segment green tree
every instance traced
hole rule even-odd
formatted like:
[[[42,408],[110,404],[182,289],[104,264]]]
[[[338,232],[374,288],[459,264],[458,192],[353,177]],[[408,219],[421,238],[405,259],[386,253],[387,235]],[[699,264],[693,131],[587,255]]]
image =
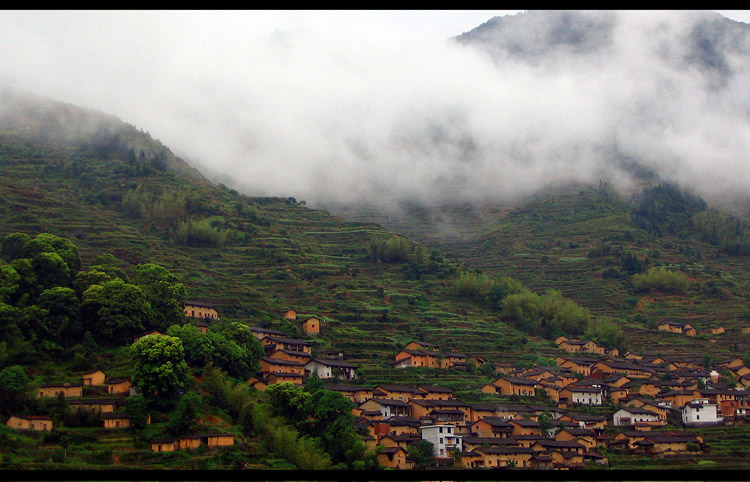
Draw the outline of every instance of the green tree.
[[[135,267],[136,274],[133,282],[142,289],[155,313],[154,322],[154,328],[164,330],[172,324],[181,324],[184,320],[184,307],[187,296],[186,286],[179,282],[178,278],[165,268],[156,264],[148,263],[139,265]]]
[[[166,430],[173,436],[177,436],[186,434],[194,427],[203,408],[203,401],[200,395],[194,391],[189,391],[179,398],[176,410],[171,417]]]
[[[139,431],[145,429],[149,414],[148,408],[146,400],[142,394],[136,394],[125,399],[125,408],[130,420],[130,427]]]
[[[31,240],[31,237],[24,233],[11,233],[4,237],[1,245],[0,246],[0,257],[6,261],[10,262],[20,257],[24,245]]]
[[[143,338],[129,348],[135,365],[131,379],[131,383],[146,399],[149,404],[154,404],[162,408],[170,406],[178,396],[178,391],[184,388],[187,382],[188,370],[183,347],[179,338],[165,335],[154,335]]]
[[[28,406],[29,398],[26,389],[30,380],[21,366],[15,365],[4,368],[0,373],[0,406],[3,416],[7,416],[17,414],[24,407]]]
[[[303,387],[297,386],[290,382],[283,382],[268,386],[265,391],[268,397],[272,415],[282,417],[291,422],[295,423],[305,419],[308,415],[306,402],[312,394],[304,391]]]
[[[19,274],[16,271],[11,265],[2,265],[0,268],[0,303],[10,303],[19,288],[20,278]]]
[[[84,324],[84,328],[90,330],[100,342],[123,345],[129,343],[135,335],[152,326],[151,320],[152,312],[150,304],[141,289],[120,279],[115,279],[100,285],[92,285],[84,293],[81,309]]]
[[[421,440],[409,446],[408,453],[409,455],[414,462],[415,469],[422,469],[436,465],[436,461],[434,453],[434,445],[426,440]]]
[[[47,311],[51,328],[56,332],[56,342],[67,349],[71,345],[79,342],[83,334],[83,326],[80,320],[79,311],[79,301],[73,289],[59,286],[44,291],[40,294],[39,301],[39,306]]]

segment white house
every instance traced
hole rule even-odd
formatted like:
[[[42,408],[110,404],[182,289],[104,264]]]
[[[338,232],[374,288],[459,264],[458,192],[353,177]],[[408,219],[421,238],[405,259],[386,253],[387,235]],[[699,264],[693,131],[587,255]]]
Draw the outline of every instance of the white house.
[[[652,411],[646,409],[633,407],[625,407],[613,413],[613,426],[632,425],[640,422],[655,423],[660,423],[659,415]]]
[[[422,439],[428,441],[433,444],[434,450],[435,457],[449,457],[452,450],[455,449],[462,452],[462,436],[455,434],[455,425],[444,425],[429,425],[420,427]]]
[[[328,379],[337,377],[346,380],[352,380],[357,378],[356,372],[357,366],[345,361],[337,360],[313,359],[305,364],[305,373],[308,377],[317,372],[317,376],[322,379]]]
[[[601,388],[593,387],[571,387],[566,389],[570,391],[570,399],[573,404],[596,405],[602,405],[602,392]]]
[[[714,424],[722,420],[717,414],[717,405],[709,402],[709,399],[705,398],[698,398],[689,402],[683,407],[682,416],[682,421],[684,425]]]

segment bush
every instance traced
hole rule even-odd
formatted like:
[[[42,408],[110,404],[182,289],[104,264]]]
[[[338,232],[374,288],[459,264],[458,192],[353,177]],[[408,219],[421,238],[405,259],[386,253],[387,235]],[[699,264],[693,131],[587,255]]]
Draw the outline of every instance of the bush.
[[[689,285],[689,281],[684,273],[671,270],[664,267],[655,267],[649,269],[647,272],[633,275],[632,279],[635,289],[639,291],[651,290],[672,291],[686,291]]]

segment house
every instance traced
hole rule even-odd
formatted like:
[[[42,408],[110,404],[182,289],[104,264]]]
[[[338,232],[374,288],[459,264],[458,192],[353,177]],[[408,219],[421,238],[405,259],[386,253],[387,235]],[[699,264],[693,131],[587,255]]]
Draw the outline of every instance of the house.
[[[248,327],[253,335],[260,340],[267,336],[273,336],[279,338],[283,338],[287,336],[282,332],[275,330],[259,327]]]
[[[405,449],[401,447],[386,447],[379,450],[377,456],[378,464],[382,466],[394,469],[412,469],[414,465]]]
[[[567,441],[544,439],[545,440],[540,440],[532,444],[531,448],[536,451],[559,450],[574,452],[582,455],[587,448],[583,445],[574,441]]]
[[[290,361],[298,362],[304,365],[312,359],[312,354],[303,351],[295,350],[295,351],[283,349],[277,349],[267,356],[273,359],[280,359]]]
[[[482,458],[471,457],[470,468],[494,468],[509,467],[526,468],[531,467],[531,459],[535,452],[532,449],[524,447],[495,447],[492,446],[488,447],[477,447],[471,452],[478,455]]]
[[[471,432],[476,434],[481,437],[497,437],[506,438],[510,436],[513,430],[513,428],[506,419],[499,417],[485,417],[476,421],[471,424]]]
[[[695,393],[697,392],[690,390],[673,390],[659,394],[655,397],[656,403],[664,403],[671,407],[682,407],[687,403],[700,396]]]
[[[712,334],[723,334],[725,331],[724,327],[720,326],[718,327],[717,327],[709,329],[709,333]]]
[[[413,399],[424,399],[424,391],[418,388],[398,385],[377,385],[374,390],[382,392],[384,398],[401,400],[407,402]]]
[[[288,382],[297,385],[303,385],[304,379],[304,375],[295,373],[273,372],[269,372],[265,377],[263,381],[266,385],[266,386],[275,384],[280,383]]]
[[[578,357],[574,358],[570,357],[555,357],[556,364],[560,367],[569,369],[572,372],[580,373],[586,376],[590,375],[592,366],[599,361],[598,359],[585,357]]]
[[[104,372],[100,370],[91,370],[84,373],[82,377],[83,379],[83,385],[86,386],[103,385],[106,377]]]
[[[569,421],[577,423],[582,428],[593,430],[598,433],[602,433],[607,425],[607,420],[605,417],[597,415],[581,414],[574,414],[566,413],[559,417],[559,421]]]
[[[196,326],[200,332],[202,334],[206,334],[209,328],[209,324],[203,320],[202,319],[196,322]]]
[[[688,336],[696,336],[697,332],[694,327],[689,324],[683,324],[670,322],[666,322],[661,324],[657,327],[659,331],[663,331],[673,333],[684,334]]]
[[[178,439],[174,438],[156,438],[151,440],[151,450],[157,452],[172,452],[178,449]]]
[[[261,341],[262,344],[267,353],[271,353],[277,350],[282,349],[292,351],[296,351],[311,354],[312,350],[310,342],[304,340],[288,338],[282,338],[274,336],[265,336]]]
[[[286,319],[295,320],[297,319],[297,314],[295,310],[290,309],[282,312],[282,317]]]
[[[45,384],[41,386],[38,392],[38,398],[45,398],[56,397],[62,394],[65,397],[82,397],[82,385],[67,383],[63,383],[61,384]]]
[[[420,351],[422,350],[435,351],[439,351],[438,346],[433,344],[421,341],[410,341],[406,346],[405,344],[404,349],[411,350],[416,350]]]
[[[555,434],[555,440],[560,441],[574,441],[584,446],[586,451],[594,450],[598,444],[596,433],[592,430],[578,428],[564,427]]]
[[[314,317],[310,317],[301,323],[301,325],[303,332],[306,336],[317,336],[320,332],[320,319]]]
[[[514,369],[515,371],[515,366],[511,363],[509,362],[499,362],[495,363],[495,373],[508,374],[510,374]]]
[[[448,352],[443,354],[443,358],[440,361],[440,367],[444,369],[453,368],[466,369],[466,364],[469,358],[468,355],[456,352]]]
[[[111,380],[106,383],[107,387],[107,394],[129,394],[131,386],[131,382],[127,379],[120,378]]]
[[[613,413],[613,425],[617,426],[632,425],[636,423],[645,422],[655,424],[661,424],[662,421],[657,413],[643,408],[631,407],[625,407]]]
[[[395,361],[393,364],[394,368],[419,367],[426,367],[439,368],[439,358],[437,352],[409,349],[405,348],[396,354]]]
[[[572,404],[595,405],[602,405],[602,389],[597,387],[575,386],[569,386],[559,391],[560,400],[567,400],[567,403]]]
[[[608,374],[622,374],[631,378],[648,378],[654,375],[654,370],[650,368],[625,361],[607,360],[595,363],[591,368],[592,373],[597,371]]]
[[[373,397],[373,390],[361,386],[339,385],[324,385],[324,389],[341,393],[345,397],[357,404],[361,404],[368,399]]]
[[[462,451],[462,436],[455,435],[455,425],[443,424],[438,424],[434,425],[428,425],[420,427],[422,439],[427,441],[433,444],[435,457],[442,458],[450,456],[450,452],[454,450]]]
[[[740,333],[743,334],[750,334],[750,327],[742,327],[744,328],[740,328]]]
[[[682,423],[686,426],[692,426],[716,424],[722,421],[722,418],[717,415],[717,404],[708,402],[710,400],[706,398],[697,398],[685,404],[682,410]]]
[[[109,413],[114,412],[121,403],[121,399],[94,399],[85,398],[81,399],[68,400],[68,404],[72,410],[81,410],[98,411],[102,413]]]
[[[6,421],[6,425],[11,429],[22,430],[51,431],[53,427],[53,423],[50,416],[36,415],[29,415],[27,416],[12,416]]]
[[[194,450],[202,445],[201,435],[184,435],[180,437],[178,444],[181,450]]]
[[[385,447],[401,447],[408,451],[410,445],[422,439],[419,434],[403,433],[401,434],[387,434],[380,437],[378,444],[382,445]]]
[[[261,368],[260,373],[265,375],[271,373],[279,373],[290,374],[305,375],[305,365],[299,362],[276,358],[263,357],[260,361]]]
[[[469,422],[475,422],[482,419],[486,417],[495,417],[497,413],[496,406],[492,404],[470,404],[470,411]]]
[[[540,385],[536,380],[516,377],[504,377],[493,382],[499,394],[504,395],[535,396],[535,389]]]
[[[517,436],[526,435],[533,435],[542,436],[540,424],[538,421],[531,420],[517,419],[508,420],[508,424],[512,426],[511,435],[512,437],[517,438]]]
[[[133,342],[134,343],[136,343],[142,339],[148,336],[162,335],[164,334],[157,330],[151,330],[142,333],[134,337]]]
[[[201,438],[208,447],[220,447],[234,445],[235,442],[234,435],[230,433],[210,433],[208,434],[202,434]]]
[[[424,393],[423,398],[427,400],[448,400],[453,398],[453,390],[445,387],[429,385],[420,385],[416,388]]]
[[[130,426],[130,421],[128,415],[124,413],[102,413],[103,425],[104,429],[111,429],[126,428]]]
[[[356,371],[358,367],[355,365],[345,361],[335,360],[329,360],[313,359],[304,365],[305,375],[309,378],[314,372],[321,379],[339,378],[345,380],[353,380],[357,378]]]
[[[383,420],[395,416],[402,416],[407,417],[411,415],[410,405],[407,402],[400,400],[376,398],[371,398],[359,405],[359,408],[365,411],[379,411]]]
[[[183,312],[185,317],[204,318],[219,320],[218,311],[211,305],[206,303],[195,301],[186,301]]]

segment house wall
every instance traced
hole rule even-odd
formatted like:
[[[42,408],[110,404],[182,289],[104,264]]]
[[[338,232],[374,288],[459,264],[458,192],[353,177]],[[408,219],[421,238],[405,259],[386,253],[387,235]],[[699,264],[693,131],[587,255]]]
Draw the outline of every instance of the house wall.
[[[218,319],[218,312],[214,308],[199,306],[192,305],[186,304],[184,310],[184,315],[186,316],[198,318],[203,318]]]
[[[83,378],[83,384],[89,386],[96,385],[100,385],[104,384],[105,375],[102,371],[98,371],[90,374],[84,374],[82,378]]]
[[[40,388],[38,394],[38,398],[57,397],[61,392],[66,397],[82,397],[82,386],[71,386],[69,387],[44,387]]]

